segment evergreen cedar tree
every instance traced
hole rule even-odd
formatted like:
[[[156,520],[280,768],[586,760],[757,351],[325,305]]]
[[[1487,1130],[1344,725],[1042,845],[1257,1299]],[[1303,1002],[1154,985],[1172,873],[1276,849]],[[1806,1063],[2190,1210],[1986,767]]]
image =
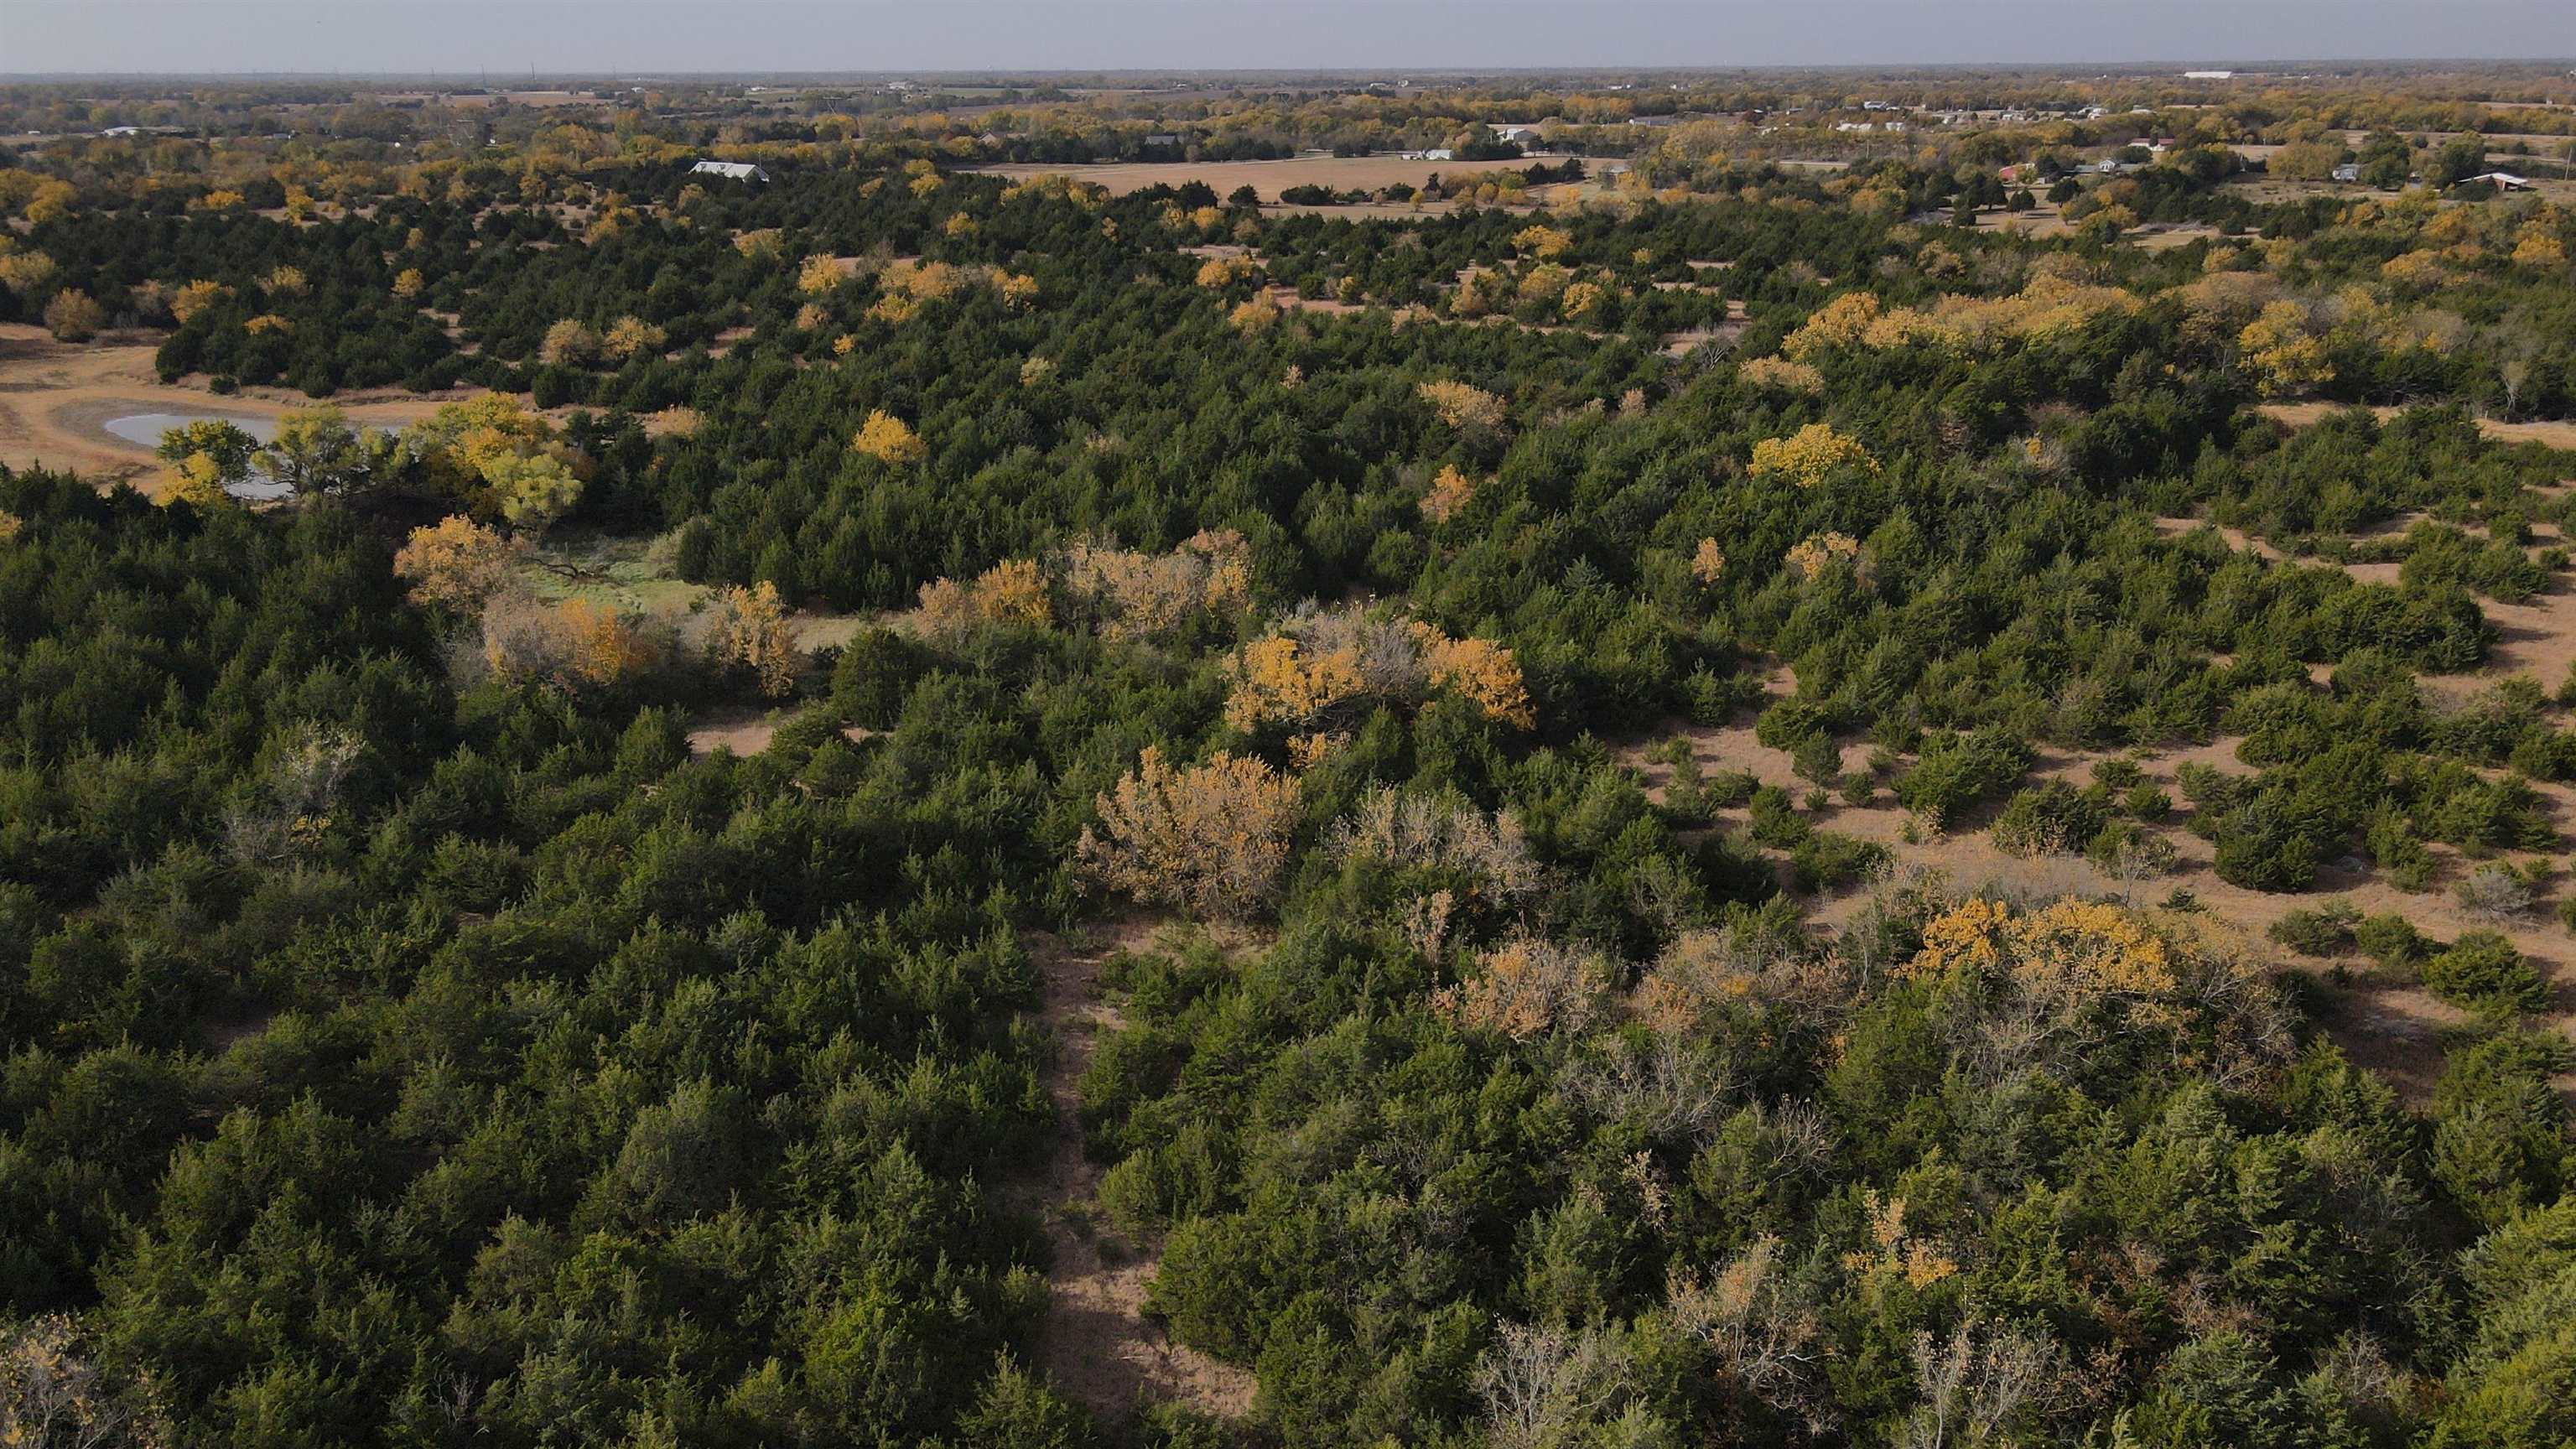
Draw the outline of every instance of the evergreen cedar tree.
[[[0,1423],[199,1443],[2532,1445],[2576,1436],[2576,1169],[2539,976],[2502,933],[2427,941],[2402,919],[2309,908],[2282,939],[2421,980],[2465,1013],[2418,1108],[2324,1037],[2305,997],[2191,913],[1923,886],[1884,893],[1823,948],[1802,912],[1884,858],[1786,790],[1672,754],[1660,804],[1602,740],[1747,719],[1814,787],[2152,883],[2176,809],[2236,885],[2294,892],[2349,859],[2408,889],[2436,885],[2434,844],[2481,857],[2563,848],[2535,781],[2576,777],[2576,739],[2543,689],[2510,683],[2436,710],[2418,677],[2476,667],[2497,637],[2484,609],[2551,586],[2565,461],[2481,437],[2470,408],[2576,409],[2563,209],[2251,201],[2182,164],[2047,192],[2090,230],[2053,240],[1906,222],[1961,195],[1956,175],[1883,160],[1830,180],[1725,165],[1640,179],[1699,194],[1549,219],[1471,207],[1403,221],[1268,215],[1197,186],[1120,197],[948,172],[886,143],[859,163],[718,190],[612,148],[561,172],[477,161],[377,193],[268,178],[118,205],[97,175],[0,184],[28,227],[0,260],[0,302],[69,336],[102,310],[167,328],[160,370],[303,389],[491,387],[503,394],[376,442],[317,416],[282,455],[316,484],[286,511],[230,504],[247,444],[213,429],[173,442],[171,502],[37,471],[0,478]],[[1047,1241],[1024,1186],[1055,1132],[1036,954],[1117,896],[1178,924],[1103,968],[1117,1007],[1078,1083],[1103,1235],[1157,1258],[1145,1311],[1178,1343],[1258,1378],[1248,1418],[1090,1412],[1038,1370]],[[715,601],[688,637],[547,579],[544,540],[561,529],[660,535]],[[2028,782],[2038,745],[2108,753],[2225,735],[2237,757],[2161,788],[2108,760],[2091,783]],[[2388,583],[2155,525],[2194,512],[2285,544],[2312,537],[2402,570]],[[784,723],[756,755],[690,751],[692,713],[772,699]],[[2338,403],[2431,400],[2285,432],[2248,410],[2256,391]],[[2212,221],[2230,233],[2153,251],[2112,239],[2124,219]],[[809,654],[794,610],[898,613]],[[1661,347],[1745,310],[1732,350]],[[1280,149],[1237,134],[1191,139],[1209,157]]]

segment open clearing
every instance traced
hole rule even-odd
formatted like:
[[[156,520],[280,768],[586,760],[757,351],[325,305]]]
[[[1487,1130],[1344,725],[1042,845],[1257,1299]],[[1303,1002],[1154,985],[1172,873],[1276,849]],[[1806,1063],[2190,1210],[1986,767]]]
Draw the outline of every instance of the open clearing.
[[[443,403],[477,395],[478,389],[426,395],[389,390],[353,391],[320,401],[288,389],[255,387],[230,395],[216,395],[194,377],[176,385],[159,382],[153,360],[159,341],[116,339],[76,345],[57,342],[39,326],[0,323],[0,464],[21,468],[42,465],[116,480],[133,478],[155,469],[151,447],[114,436],[105,425],[113,419],[137,414],[162,413],[268,421],[291,409],[329,403],[340,407],[357,423],[396,428],[426,417]]]
[[[1814,827],[1878,844],[1889,852],[1895,876],[1935,871],[1961,890],[1992,885],[2007,892],[2108,894],[2169,916],[2188,914],[2201,930],[2216,922],[2240,940],[2243,949],[2280,967],[2333,972],[2324,1025],[2352,1057],[2384,1074],[2413,1101],[2426,1101],[2442,1067],[2441,1033],[2466,1021],[2467,1013],[2435,997],[2409,974],[2383,972],[2358,955],[2328,962],[2299,957],[2269,942],[2262,933],[2291,912],[2339,897],[2367,914],[2398,914],[2444,943],[2472,930],[2498,930],[2532,961],[2552,989],[2542,1025],[2576,1040],[2576,936],[2557,922],[2551,900],[2502,921],[2470,911],[2451,892],[2482,862],[2445,843],[2427,844],[2437,866],[2427,891],[2403,892],[2357,855],[2323,861],[2312,889],[2296,894],[2256,891],[2225,882],[2215,873],[2215,846],[2187,829],[2193,812],[2176,787],[2180,768],[2197,762],[2237,776],[2256,773],[2236,758],[2237,739],[2124,751],[2041,749],[2026,782],[2056,779],[2083,787],[2098,760],[2129,757],[2177,803],[2175,813],[2147,827],[2174,847],[2172,870],[2146,878],[2120,880],[2071,853],[2024,859],[1999,849],[1984,828],[1995,811],[1989,806],[1947,833],[1927,831],[1883,789],[1863,805],[1850,804],[1838,793],[1820,810],[1800,812]],[[2425,693],[2438,708],[2514,675],[2528,675],[2552,690],[2576,661],[2576,594],[2563,579],[2520,605],[2479,599],[2500,636],[2486,663],[2472,674],[2425,678]],[[1647,753],[1664,740],[1684,738],[1703,775],[1740,770],[1803,801],[1813,786],[1795,773],[1791,754],[1760,744],[1751,721],[1761,709],[1796,692],[1795,678],[1784,669],[1772,674],[1752,711],[1715,728],[1677,725],[1620,749],[1659,801],[1673,771]],[[1831,931],[1858,919],[1881,885],[1860,883],[1825,890],[1814,902],[1814,919]],[[2576,785],[2530,780],[2557,832],[2576,830]],[[2278,561],[2280,551],[2235,529],[2218,530],[2231,548]],[[1870,747],[1854,743],[1844,747],[1842,769],[1866,769]],[[1750,812],[1738,806],[1715,813],[1718,828],[1744,829]],[[2393,583],[2396,564],[2347,565],[2356,574]],[[2202,525],[2190,519],[2157,519],[2158,530],[2170,538]],[[2565,728],[2576,712],[2552,705],[2552,723]],[[2559,1078],[2561,1092],[2576,1099],[2576,1074]],[[2188,900],[2188,913],[2158,906]],[[2335,567],[2330,560],[2306,560],[2302,566]]]
[[[1442,161],[1408,160],[1392,155],[1345,157],[1318,155],[1271,161],[1131,162],[1063,165],[1009,164],[972,169],[983,173],[1018,178],[1057,174],[1107,187],[1112,195],[1124,195],[1156,185],[1180,186],[1194,180],[1204,182],[1223,197],[1242,185],[1252,185],[1263,201],[1276,204],[1283,189],[1315,184],[1338,190],[1375,190],[1403,182],[1420,188],[1433,174],[1445,178],[1499,171],[1521,171],[1535,164],[1563,159],[1545,156],[1489,161]],[[1401,207],[1394,214],[1412,214]]]
[[[2507,421],[2482,417],[2476,420],[2482,434],[2502,442],[2537,442],[2556,449],[2576,450],[2576,420],[2545,420]],[[2326,402],[2266,403],[2256,409],[2266,416],[2294,428],[2310,426],[2348,406]],[[2404,410],[2394,405],[2376,405],[2369,410],[2384,420]]]

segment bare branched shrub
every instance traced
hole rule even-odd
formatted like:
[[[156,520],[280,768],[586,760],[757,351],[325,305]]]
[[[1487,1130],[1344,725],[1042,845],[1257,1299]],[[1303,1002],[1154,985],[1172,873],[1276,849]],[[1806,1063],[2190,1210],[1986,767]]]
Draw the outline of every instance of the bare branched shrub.
[[[2062,1348],[2043,1332],[1963,1322],[1946,1341],[1926,1332],[1917,1333],[1912,1350],[1921,1401],[1907,1423],[1901,1442],[1909,1449],[1931,1449],[2022,1442],[2021,1433],[2031,1421],[2044,1418],[2072,1396],[2072,1380]]]
[[[1605,1036],[1560,1078],[1567,1096],[1605,1119],[1632,1123],[1654,1139],[1704,1141],[1732,1112],[1742,1081],[1733,1061],[1701,1037],[1679,1033],[1652,1033],[1641,1038],[1626,1034]]]
[[[1241,610],[1250,603],[1251,564],[1249,547],[1239,532],[1227,530],[1199,533],[1168,554],[1155,555],[1121,549],[1097,540],[1081,540],[1067,548],[1053,567],[1072,614],[1090,619],[1100,636],[1111,639],[1151,637],[1167,633],[1200,616]]]
[[[365,742],[353,733],[306,723],[274,753],[264,778],[250,797],[229,807],[225,819],[227,846],[234,857],[243,862],[274,863],[295,859],[317,846],[333,827],[338,801],[365,750]]]
[[[29,1319],[0,1330],[0,1444],[40,1449],[149,1449],[172,1442],[166,1419],[153,1401],[148,1383],[122,1387],[113,1383],[79,1351],[77,1329],[69,1317],[57,1314]]]
[[[2521,873],[2500,862],[2489,862],[2478,867],[2455,886],[2455,896],[2466,913],[2483,920],[2501,923],[2518,918],[2530,910],[2535,898],[2534,886]]]
[[[1628,1364],[1609,1332],[1596,1327],[1572,1329],[1505,1322],[1496,1343],[1479,1358],[1471,1381],[1487,1420],[1490,1449],[1542,1449],[1571,1442],[1575,1433],[1605,1417],[1621,1396]]]
[[[1465,981],[1436,995],[1434,1005],[1463,1026],[1525,1040],[1554,1031],[1577,1038],[1606,1015],[1611,993],[1611,966],[1600,954],[1530,938],[1520,938],[1483,955],[1475,972]]]
[[[1516,900],[1533,893],[1541,883],[1540,870],[1516,821],[1509,814],[1489,815],[1453,797],[1443,798],[1379,787],[1364,797],[1355,811],[1334,824],[1327,837],[1326,846],[1341,860],[1366,859],[1400,871],[1426,870],[1455,874],[1465,889],[1486,903]]]
[[[1734,1388],[1779,1412],[1801,1416],[1815,1433],[1831,1427],[1834,1416],[1823,1375],[1826,1344],[1821,1319],[1792,1280],[1778,1238],[1765,1235],[1706,1279],[1677,1266],[1667,1286],[1667,1309],[1677,1326],[1706,1342],[1714,1352],[1718,1374]]]

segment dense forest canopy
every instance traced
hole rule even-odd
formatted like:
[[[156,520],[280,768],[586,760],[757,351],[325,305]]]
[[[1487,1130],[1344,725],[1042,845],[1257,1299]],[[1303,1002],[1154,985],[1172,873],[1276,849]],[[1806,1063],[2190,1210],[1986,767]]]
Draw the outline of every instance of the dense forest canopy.
[[[2475,177],[2570,130],[2564,77],[2505,69],[2207,87],[2034,75],[1451,84],[684,86],[530,98],[300,84],[0,92],[15,164],[0,170],[0,368],[132,356],[130,390],[180,414],[141,483],[0,464],[0,1438],[44,1444],[1945,1445],[2547,1446],[2576,1440],[2576,1156],[2568,1089],[2576,620],[2561,614],[2576,514],[2576,208]],[[1235,162],[1443,149],[1446,174],[1266,194]],[[1170,177],[1114,192],[1076,165],[1179,146]],[[765,182],[693,171],[702,154],[758,163]]]

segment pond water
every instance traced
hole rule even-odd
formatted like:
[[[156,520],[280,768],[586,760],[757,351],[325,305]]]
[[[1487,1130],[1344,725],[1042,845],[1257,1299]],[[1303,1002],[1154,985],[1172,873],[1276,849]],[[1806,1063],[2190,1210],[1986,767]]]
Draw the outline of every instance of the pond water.
[[[231,422],[262,444],[272,441],[276,433],[273,420],[256,417],[218,417],[214,415],[147,412],[107,419],[102,425],[105,431],[118,438],[148,448],[156,448],[165,432],[203,419]],[[273,481],[254,467],[250,477],[226,487],[231,496],[254,501],[283,499],[293,491],[288,485]]]

